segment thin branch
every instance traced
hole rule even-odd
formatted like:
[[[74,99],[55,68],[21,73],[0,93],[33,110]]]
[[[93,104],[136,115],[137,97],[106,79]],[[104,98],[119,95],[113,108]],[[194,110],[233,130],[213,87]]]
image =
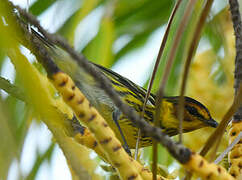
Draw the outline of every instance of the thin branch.
[[[213,162],[216,164],[218,164],[221,160],[222,162],[222,160],[231,150],[241,139],[242,137],[242,132],[239,133],[239,134],[231,144],[225,149],[223,153],[222,152],[218,158],[217,156],[217,159]]]
[[[239,4],[237,0],[229,0],[231,16],[233,24],[235,34],[236,42],[235,41],[236,49],[235,70],[234,75],[235,81],[234,83],[235,93],[236,94],[237,94],[239,86],[242,81],[242,27],[241,16],[239,10]],[[233,117],[233,121],[235,122],[239,122],[242,121],[242,107],[241,105],[238,111],[237,111]]]
[[[221,140],[222,136],[224,133],[227,126],[231,120],[231,119],[234,114],[238,109],[242,101],[242,85],[241,83],[240,90],[239,89],[238,93],[234,99],[234,101],[233,103],[227,112],[224,116],[222,120],[219,125],[213,133],[209,138],[203,148],[200,153],[200,155],[205,156],[214,143],[214,142],[219,141]]]
[[[195,51],[196,51],[201,34],[203,27],[212,5],[213,1],[214,0],[208,0],[203,10],[199,20],[196,26],[191,43],[189,49],[187,58],[185,62],[184,71],[182,79],[182,83],[180,92],[178,108],[179,129],[179,141],[181,144],[182,140],[182,124],[184,117],[184,98],[185,90],[187,82],[188,72],[189,74],[189,68]]]
[[[155,117],[154,122],[155,126],[158,126],[158,124],[161,120],[161,114],[162,108],[161,110],[162,104],[162,100],[166,83],[168,79],[172,65],[173,64],[175,55],[178,48],[179,43],[181,39],[183,33],[188,22],[190,16],[193,10],[193,8],[196,2],[196,0],[192,0],[194,1],[189,1],[187,7],[186,7],[184,16],[182,18],[177,31],[172,45],[171,50],[168,56],[167,64],[166,65],[164,74],[158,91],[156,96],[155,105]],[[153,177],[156,178],[157,166],[157,142],[153,140],[152,149],[153,147],[153,158],[152,171],[154,175]]]
[[[233,24],[235,35],[236,56],[235,61],[234,83],[235,95],[240,93],[242,84],[242,28],[241,15],[239,9],[239,4],[237,0],[229,0],[231,16]],[[236,152],[240,152],[241,145],[242,144],[239,144],[233,148],[230,153],[228,158],[230,163],[229,172],[231,175],[239,179],[241,179],[242,177],[241,172],[241,168],[240,164],[238,164],[236,159],[235,158],[235,153],[237,157],[237,159],[240,159],[240,161],[242,157],[241,153],[237,155]],[[233,121],[230,130],[234,132],[229,136],[230,142],[234,137],[234,133],[236,132],[236,136],[240,131],[241,133],[242,129],[240,125],[242,122],[242,103],[241,105],[233,117]],[[235,130],[237,126],[237,132]]]
[[[167,41],[168,35],[170,31],[170,28],[174,18],[176,12],[180,5],[182,0],[178,0],[175,5],[173,9],[170,17],[168,21],[167,27],[162,41],[158,54],[155,64],[154,69],[152,73],[147,90],[147,91],[142,108],[142,112],[141,116],[143,117],[145,112],[146,104],[150,95],[152,87],[155,77],[156,74],[158,69],[159,64],[161,60],[162,55],[164,50],[165,45]],[[140,134],[140,129],[139,129],[137,141],[135,153],[136,157],[138,153],[139,142]]]
[[[199,20],[196,26],[191,43],[189,49],[187,58],[185,62],[184,69],[183,77],[182,78],[182,82],[179,99],[178,108],[179,129],[179,142],[182,142],[182,134],[183,130],[182,125],[184,118],[184,98],[186,87],[189,70],[194,53],[196,51],[203,27],[207,17],[212,5],[213,1],[214,0],[208,0],[206,3]],[[192,175],[192,173],[191,172],[187,172],[184,179],[191,179]]]

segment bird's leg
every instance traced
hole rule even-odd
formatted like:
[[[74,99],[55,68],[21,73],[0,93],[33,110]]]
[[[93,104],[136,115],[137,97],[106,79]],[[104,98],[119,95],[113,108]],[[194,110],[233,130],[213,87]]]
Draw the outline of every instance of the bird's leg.
[[[122,139],[124,143],[123,147],[127,153],[131,156],[131,153],[130,148],[129,148],[126,140],[123,133],[118,121],[119,118],[121,114],[122,113],[118,110],[114,110],[113,114],[112,115],[114,121],[116,125],[117,126],[120,133]]]

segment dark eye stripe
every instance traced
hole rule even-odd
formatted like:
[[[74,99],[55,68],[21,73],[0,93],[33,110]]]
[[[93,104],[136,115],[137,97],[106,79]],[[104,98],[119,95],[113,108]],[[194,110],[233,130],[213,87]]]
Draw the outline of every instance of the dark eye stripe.
[[[206,119],[202,116],[204,115],[202,115],[198,112],[196,108],[188,105],[185,106],[185,107],[191,115],[202,118],[202,119]]]

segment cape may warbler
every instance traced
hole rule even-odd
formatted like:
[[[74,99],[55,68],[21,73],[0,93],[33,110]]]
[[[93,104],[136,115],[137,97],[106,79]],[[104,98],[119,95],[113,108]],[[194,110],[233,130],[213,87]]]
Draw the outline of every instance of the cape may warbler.
[[[71,76],[73,80],[90,102],[99,112],[105,119],[109,125],[114,131],[116,135],[123,144],[125,144],[125,139],[129,148],[135,148],[136,142],[138,135],[138,129],[116,106],[105,92],[93,78],[85,72],[83,68],[78,66],[76,62],[72,60],[70,56],[66,52],[59,48],[48,43],[43,37],[36,33],[37,36],[47,45],[46,47],[52,58],[61,70]],[[135,109],[137,113],[141,114],[143,104],[146,93],[146,90],[120,75],[102,66],[90,63],[96,68],[102,72],[111,82],[114,88],[124,102]],[[207,108],[199,102],[189,97],[185,97],[184,119],[183,126],[183,132],[189,132],[207,126],[216,127],[217,123],[211,116]],[[170,97],[164,97],[162,104],[162,120],[158,123],[163,132],[171,136],[177,135],[179,131],[178,108],[178,96],[174,96]],[[144,119],[152,124],[154,120],[155,104],[155,95],[151,94],[148,100],[144,114]],[[148,146],[152,144],[152,139],[141,134],[140,147]]]

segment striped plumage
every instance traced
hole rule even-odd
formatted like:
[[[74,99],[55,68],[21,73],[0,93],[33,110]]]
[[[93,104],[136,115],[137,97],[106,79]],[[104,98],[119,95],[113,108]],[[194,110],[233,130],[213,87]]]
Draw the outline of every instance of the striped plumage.
[[[61,70],[71,76],[77,86],[87,98],[90,102],[99,112],[105,119],[109,125],[114,131],[116,135],[123,144],[124,142],[120,132],[114,120],[116,120],[120,126],[130,149],[135,148],[138,131],[135,125],[131,123],[114,104],[110,98],[106,94],[103,89],[101,89],[99,85],[83,68],[78,66],[65,51],[55,46],[53,46],[37,33],[33,32],[45,45],[52,58]],[[146,93],[145,89],[137,85],[131,81],[112,71],[99,65],[90,63],[96,68],[102,72],[111,82],[114,88],[120,96],[121,99],[130,106],[134,108],[137,112],[141,114],[143,104]],[[206,107],[197,101],[189,97],[185,97],[185,106],[183,128],[183,132],[188,132],[207,126],[216,127],[217,123],[212,118]],[[171,136],[178,134],[179,120],[178,122],[177,116],[178,96],[174,96],[172,97],[165,97],[163,98],[161,115],[163,120],[159,125],[163,132],[164,132]],[[144,115],[145,120],[152,124],[155,110],[155,95],[151,94],[147,103]],[[152,144],[151,138],[141,134],[140,147],[148,146]]]
[[[114,88],[120,96],[128,105],[132,107],[141,114],[143,104],[146,93],[145,89],[137,85],[131,81],[112,71],[99,65],[94,64],[97,68],[103,72],[106,77],[110,80]],[[213,120],[209,112],[206,107],[199,102],[189,97],[185,97],[185,116],[183,126],[183,131],[188,132],[207,126],[216,127],[217,125],[216,121]],[[160,128],[167,134],[171,136],[178,134],[178,130],[179,122],[177,118],[177,109],[179,96],[173,96],[171,97],[164,97],[163,102],[163,116],[164,122],[160,124]],[[118,121],[120,125],[128,144],[130,148],[135,148],[138,130],[123,114],[120,114]],[[145,120],[153,124],[153,120],[155,108],[155,95],[151,94],[148,100],[145,111],[144,116]],[[149,146],[152,142],[150,138],[142,135],[140,143],[141,147]],[[119,134],[118,130],[115,134]],[[122,141],[121,137],[118,138]]]

